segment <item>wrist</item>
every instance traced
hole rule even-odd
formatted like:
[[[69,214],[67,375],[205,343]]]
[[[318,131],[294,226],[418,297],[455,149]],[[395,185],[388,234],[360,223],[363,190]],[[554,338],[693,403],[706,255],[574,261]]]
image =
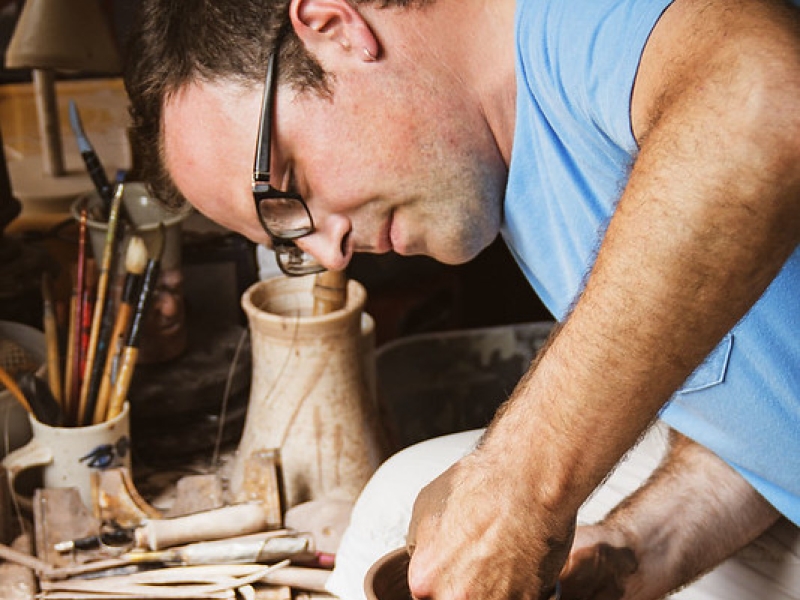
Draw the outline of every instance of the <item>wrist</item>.
[[[583,477],[580,473],[580,457],[575,454],[575,446],[567,442],[564,436],[539,415],[534,419],[529,419],[519,410],[505,411],[502,417],[494,422],[480,443],[475,453],[477,459],[495,472],[505,473],[510,481],[516,481],[516,487],[524,497],[525,504],[534,503],[552,515],[569,515],[569,522],[573,523],[574,517],[588,492],[583,490],[578,483]]]

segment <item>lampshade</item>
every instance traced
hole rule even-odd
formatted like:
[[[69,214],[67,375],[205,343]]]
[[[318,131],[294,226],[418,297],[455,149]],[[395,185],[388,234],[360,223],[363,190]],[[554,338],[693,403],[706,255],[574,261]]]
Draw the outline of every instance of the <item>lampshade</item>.
[[[7,68],[25,68],[106,73],[116,73],[120,71],[120,61],[118,52],[105,17],[101,10],[98,0],[26,0],[6,53],[5,63]]]

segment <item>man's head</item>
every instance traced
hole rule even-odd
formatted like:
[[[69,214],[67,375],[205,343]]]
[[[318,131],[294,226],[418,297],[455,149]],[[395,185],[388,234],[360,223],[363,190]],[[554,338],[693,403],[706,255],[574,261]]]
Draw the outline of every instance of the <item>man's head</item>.
[[[273,2],[144,0],[140,27],[133,34],[126,83],[131,101],[134,147],[156,195],[173,205],[183,196],[210,218],[257,241],[267,241],[255,213],[250,187],[265,68],[278,42],[279,84],[272,117],[272,185],[293,187],[305,198],[314,219],[315,232],[297,243],[329,268],[343,268],[353,251],[425,253],[446,262],[463,262],[492,241],[497,232],[505,167],[479,108],[456,90],[451,66],[431,59],[432,72],[419,59],[427,51],[424,35],[415,34],[413,27],[382,27],[392,19],[401,20],[427,12],[430,1],[353,4],[346,0],[294,0]]]

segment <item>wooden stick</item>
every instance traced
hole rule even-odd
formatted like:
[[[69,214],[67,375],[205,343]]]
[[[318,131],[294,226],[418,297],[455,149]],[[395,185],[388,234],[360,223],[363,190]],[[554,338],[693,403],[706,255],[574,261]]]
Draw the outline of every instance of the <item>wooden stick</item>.
[[[118,184],[112,203],[106,234],[106,240],[98,282],[93,321],[89,344],[87,360],[83,375],[84,379],[81,389],[78,414],[78,425],[86,424],[90,400],[89,396],[90,380],[93,368],[99,340],[110,274],[110,268],[115,249],[115,241],[119,209],[125,184]]]
[[[0,558],[29,568],[40,574],[47,572],[52,568],[52,565],[35,557],[0,543]]]
[[[74,370],[73,365],[76,359],[76,346],[77,348],[75,325],[78,316],[79,304],[76,300],[76,292],[74,286],[70,299],[69,308],[68,329],[68,333],[66,349],[65,376],[63,395],[65,418],[71,422],[74,418],[72,398],[74,397],[72,392],[73,388],[73,374]]]
[[[48,375],[49,386],[52,394],[63,410],[64,406],[62,393],[61,374],[60,356],[57,324],[53,304],[52,282],[49,274],[44,273],[42,277],[43,317],[43,325],[46,341],[46,348]]]
[[[0,381],[25,410],[30,414],[34,414],[30,405],[19,387],[9,373],[4,368],[0,367]]]
[[[81,332],[83,325],[83,315],[87,254],[88,209],[85,204],[81,207],[79,223],[78,254],[76,269],[76,277],[73,289],[73,299],[74,303],[70,331],[71,344],[67,351],[68,359],[68,376],[69,384],[65,390],[66,406],[65,412],[74,423],[77,418],[83,360],[81,348]]]
[[[327,314],[334,311],[342,309],[346,303],[347,281],[346,275],[344,271],[325,271],[317,274],[313,288],[314,304],[313,312],[314,316]]]

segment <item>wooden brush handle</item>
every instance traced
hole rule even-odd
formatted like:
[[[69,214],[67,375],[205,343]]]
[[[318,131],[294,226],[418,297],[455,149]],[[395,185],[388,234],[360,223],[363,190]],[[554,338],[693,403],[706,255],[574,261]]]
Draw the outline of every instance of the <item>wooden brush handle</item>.
[[[323,315],[343,308],[346,304],[347,282],[346,272],[342,271],[324,271],[316,276],[313,289],[314,303],[313,313],[315,316],[319,315]]]
[[[19,403],[28,413],[33,414],[33,410],[25,397],[23,393],[9,373],[4,368],[0,367],[0,381]]]
[[[125,344],[125,335],[132,316],[133,308],[129,303],[122,303],[119,308],[116,321],[111,335],[99,389],[93,417],[93,423],[97,424],[105,421],[108,413],[112,387],[112,374],[116,365],[117,369],[121,367],[123,351]]]
[[[108,421],[119,415],[122,410],[130,385],[135,368],[138,355],[138,350],[136,347],[126,346],[121,356],[116,380],[110,394],[107,416]]]

